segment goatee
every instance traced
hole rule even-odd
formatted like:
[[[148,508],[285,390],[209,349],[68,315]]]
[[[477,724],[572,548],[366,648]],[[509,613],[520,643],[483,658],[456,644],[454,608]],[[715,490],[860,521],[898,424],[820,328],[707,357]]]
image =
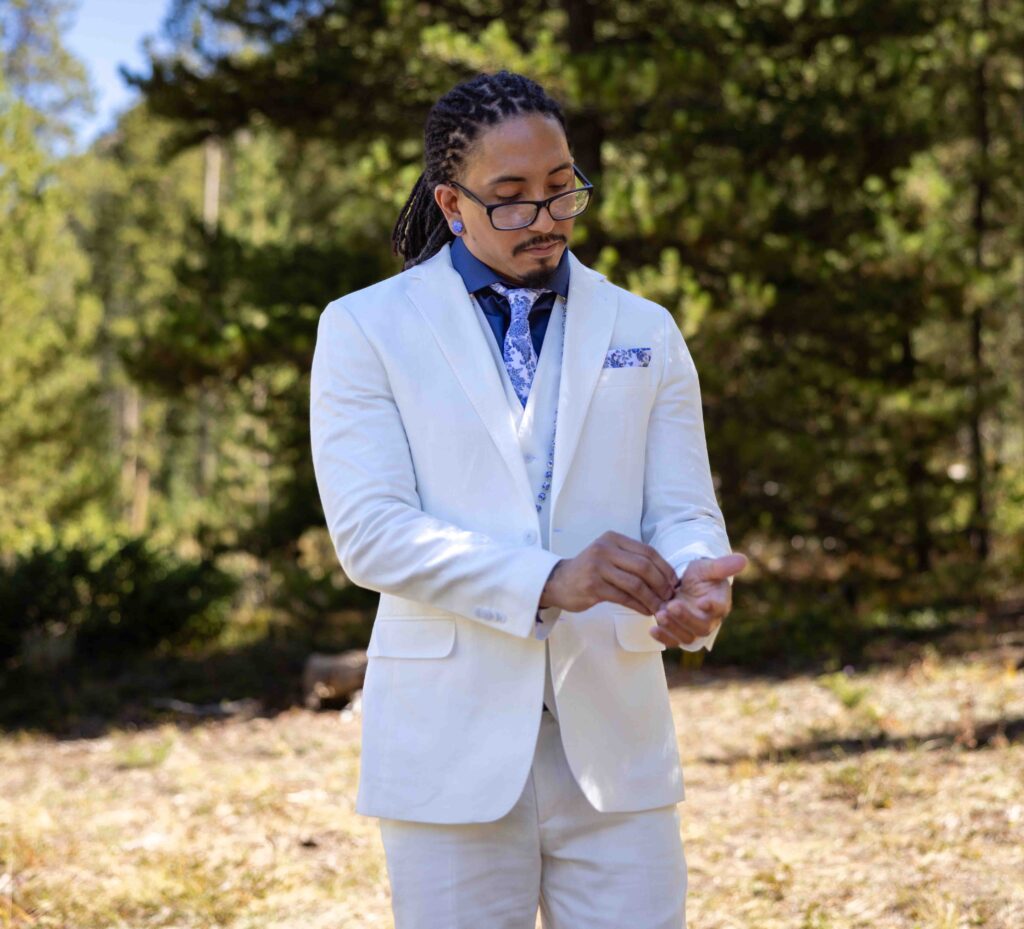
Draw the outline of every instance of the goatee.
[[[538,289],[547,287],[555,268],[547,268],[541,267],[534,271],[529,272],[520,279],[520,286],[525,288]]]

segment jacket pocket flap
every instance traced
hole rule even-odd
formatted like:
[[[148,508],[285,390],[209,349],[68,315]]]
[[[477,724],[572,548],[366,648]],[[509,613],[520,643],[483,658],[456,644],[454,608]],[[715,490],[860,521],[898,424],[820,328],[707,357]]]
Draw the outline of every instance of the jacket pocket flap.
[[[657,623],[653,617],[640,614],[634,611],[615,611],[613,615],[616,637],[620,646],[624,649],[630,651],[664,651],[666,646],[651,636],[647,631]]]
[[[455,639],[455,619],[447,617],[412,617],[390,618],[378,617],[375,621],[367,653],[368,657],[425,658],[440,658],[451,654]]]

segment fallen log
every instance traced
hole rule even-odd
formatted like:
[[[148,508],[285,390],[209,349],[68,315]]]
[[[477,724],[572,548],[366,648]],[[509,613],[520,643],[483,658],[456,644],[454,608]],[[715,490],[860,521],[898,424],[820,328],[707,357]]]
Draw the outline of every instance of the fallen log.
[[[351,699],[354,693],[362,688],[368,659],[365,650],[352,650],[338,654],[311,653],[305,663],[303,674],[303,697],[305,706],[310,709],[319,709],[324,702],[342,699]]]

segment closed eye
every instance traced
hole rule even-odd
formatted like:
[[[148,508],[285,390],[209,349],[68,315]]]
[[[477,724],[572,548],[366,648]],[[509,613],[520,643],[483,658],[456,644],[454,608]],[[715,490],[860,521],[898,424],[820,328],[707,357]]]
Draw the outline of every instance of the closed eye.
[[[497,200],[503,202],[517,202],[523,199],[522,193],[508,196],[496,195]],[[559,193],[571,188],[567,182],[556,186],[549,186],[549,190],[553,193]]]

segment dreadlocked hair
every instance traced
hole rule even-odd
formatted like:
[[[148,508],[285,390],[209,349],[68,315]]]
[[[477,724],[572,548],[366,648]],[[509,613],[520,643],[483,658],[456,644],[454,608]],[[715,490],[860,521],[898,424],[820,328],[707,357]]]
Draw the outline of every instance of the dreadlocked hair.
[[[466,156],[483,128],[494,125],[508,118],[535,113],[554,117],[566,129],[565,119],[560,106],[539,84],[522,75],[503,70],[493,74],[481,74],[452,88],[435,103],[428,114],[424,131],[424,168],[400,213],[392,233],[393,253],[405,259],[405,269],[425,261],[455,238],[434,198],[434,187],[459,178]]]

